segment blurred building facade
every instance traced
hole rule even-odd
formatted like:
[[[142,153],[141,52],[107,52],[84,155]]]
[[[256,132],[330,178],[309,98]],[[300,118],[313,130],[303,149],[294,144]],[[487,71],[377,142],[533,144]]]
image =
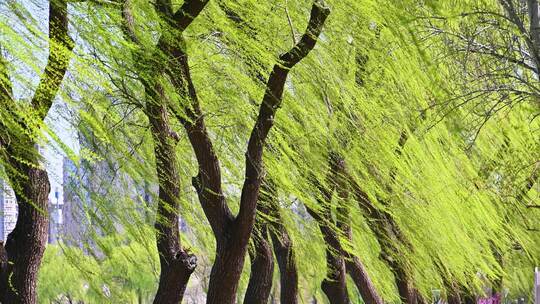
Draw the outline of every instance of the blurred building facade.
[[[5,180],[0,179],[0,240],[5,242],[9,233],[14,229],[17,219],[18,214],[18,210],[14,191]]]

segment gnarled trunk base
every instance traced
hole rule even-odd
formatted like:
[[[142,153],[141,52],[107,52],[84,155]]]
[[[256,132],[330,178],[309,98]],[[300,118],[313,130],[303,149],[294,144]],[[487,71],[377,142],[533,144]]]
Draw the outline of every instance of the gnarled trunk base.
[[[0,303],[11,303],[32,304],[37,303],[37,294],[36,285],[38,272],[46,245],[48,226],[47,206],[50,187],[48,176],[44,169],[24,167],[19,171],[26,177],[21,180],[13,180],[16,198],[18,202],[18,214],[17,223],[14,229],[8,236],[5,246],[5,250],[0,249],[0,260],[4,259],[0,272]]]

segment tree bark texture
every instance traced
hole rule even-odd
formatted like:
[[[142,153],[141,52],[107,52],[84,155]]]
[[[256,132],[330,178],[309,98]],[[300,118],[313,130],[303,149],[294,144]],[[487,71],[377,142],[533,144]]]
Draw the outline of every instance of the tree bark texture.
[[[259,196],[259,201],[257,207],[258,212],[252,237],[252,242],[255,247],[250,254],[252,258],[252,265],[250,279],[244,303],[268,303],[268,299],[272,288],[273,266],[273,261],[272,248],[270,242],[270,237],[272,240],[273,248],[278,264],[280,272],[280,303],[289,304],[296,304],[298,301],[298,276],[292,242],[280,214],[276,189],[274,184],[267,177],[261,186],[262,190]],[[248,297],[248,294],[252,295],[251,286],[264,286],[258,289],[258,294],[262,295],[255,301],[253,297]],[[256,242],[260,239],[264,240],[261,242]]]
[[[268,303],[272,287],[272,283],[274,270],[274,259],[271,245],[269,241],[268,230],[268,226],[264,219],[258,214],[254,227],[250,244],[249,252],[251,260],[251,271],[248,285],[244,299],[244,303],[249,304],[264,304]]]

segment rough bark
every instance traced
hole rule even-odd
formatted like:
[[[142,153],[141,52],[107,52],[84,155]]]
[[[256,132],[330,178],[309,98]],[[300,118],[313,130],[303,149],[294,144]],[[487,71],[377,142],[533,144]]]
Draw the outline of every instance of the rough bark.
[[[50,188],[47,172],[42,169],[23,166],[27,168],[18,168],[19,173],[25,174],[26,181],[17,180],[11,181],[15,185],[15,193],[19,208],[16,227],[8,236],[5,247],[9,261],[6,269],[1,272],[5,274],[0,283],[4,288],[4,292],[1,296],[0,303],[36,303],[37,289],[36,291],[37,276],[45,248],[47,237],[48,226],[47,207]]]
[[[178,139],[169,122],[169,102],[160,82],[164,80],[165,73],[157,67],[164,66],[163,62],[153,65],[155,59],[173,62],[178,51],[183,32],[206,5],[207,1],[185,1],[178,11],[173,13],[170,1],[163,0],[156,3],[156,10],[169,27],[165,27],[156,46],[157,52],[155,58],[141,58],[137,52],[133,52],[134,60],[144,59],[144,63],[138,62],[139,74],[147,76],[147,78],[142,77],[146,95],[145,113],[149,121],[153,138],[155,161],[155,166],[159,184],[159,197],[155,223],[156,235],[156,245],[158,250],[160,262],[160,276],[158,288],[153,303],[164,303],[177,304],[181,302],[190,277],[196,267],[197,261],[196,257],[181,246],[179,234],[179,213],[180,179],[178,171],[178,160],[176,154],[176,143]],[[125,1],[122,13],[124,21],[123,28],[125,36],[133,43],[142,48],[134,29],[134,20],[132,15],[129,1]],[[178,41],[171,41],[172,37],[177,37]]]
[[[0,114],[5,115],[0,123],[0,150],[4,169],[9,177],[10,184],[14,190],[19,210],[15,228],[7,237],[5,247],[0,243],[0,303],[37,303],[37,277],[47,239],[48,223],[47,207],[50,188],[48,175],[39,162],[40,156],[37,147],[36,134],[40,132],[39,128],[32,127],[15,111],[22,110],[13,99],[12,88],[6,63],[1,57],[0,96],[2,109]],[[68,34],[68,23],[67,2],[63,0],[54,0],[49,3],[49,52],[47,63],[31,102],[31,113],[36,121],[42,122],[50,108],[66,72],[74,45]]]
[[[320,197],[317,199],[319,204],[319,210],[314,210],[310,207],[306,206],[308,212],[317,222],[326,246],[326,261],[327,273],[326,277],[321,284],[321,288],[331,303],[336,304],[350,303],[346,282],[346,272],[345,261],[339,237],[337,225],[332,218],[331,211],[331,202],[333,193],[336,188],[337,175],[339,171],[339,166],[343,164],[330,155],[329,164],[329,171],[326,178],[325,185],[317,183],[316,184],[320,192]]]
[[[258,214],[254,227],[249,251],[251,260],[251,271],[248,285],[244,299],[244,303],[249,304],[264,304],[268,303],[272,287],[273,274],[274,270],[274,259],[271,245],[269,241],[268,230],[268,226],[265,220]]]
[[[179,235],[179,206],[180,184],[178,172],[178,162],[175,149],[176,139],[171,136],[167,108],[162,99],[153,98],[147,102],[146,113],[150,123],[154,141],[155,165],[159,183],[159,198],[155,224],[157,245],[161,266],[159,286],[153,303],[181,303],[190,276],[195,269],[197,260],[195,256],[189,253],[181,247]]]
[[[283,223],[279,214],[279,210],[275,210],[275,217],[276,219],[270,232],[274,250],[280,273],[280,303],[287,304],[294,304],[298,303],[298,274],[294,250],[292,241]]]
[[[278,264],[280,272],[280,303],[289,304],[294,304],[298,302],[298,276],[292,242],[280,214],[275,186],[268,178],[261,186],[262,190],[259,196],[259,202],[257,207],[258,213],[252,238],[255,245],[255,249],[252,253],[260,255],[260,257],[252,256],[252,265],[250,279],[248,286],[244,303],[267,303],[272,288],[273,266],[273,261],[272,250],[269,243],[269,237],[272,237],[273,248]],[[247,295],[251,293],[250,286],[264,286],[257,291],[265,297],[259,297],[257,302]],[[254,267],[253,261],[261,261]],[[261,268],[260,263],[266,266]],[[264,240],[261,242],[256,242],[260,239]]]
[[[187,54],[180,48],[174,48],[175,70],[169,75],[183,100],[188,100],[192,103],[187,107],[179,102],[184,111],[177,111],[177,116],[185,128],[199,166],[199,173],[193,180],[193,185],[197,191],[200,202],[216,238],[216,257],[212,268],[207,296],[207,303],[235,303],[238,284],[243,266],[248,244],[254,224],[258,196],[262,178],[262,160],[263,148],[268,134],[273,125],[276,112],[281,103],[284,86],[289,70],[309,53],[313,49],[329,11],[320,1],[315,1],[306,32],[300,42],[288,52],[280,56],[280,64],[275,65],[267,83],[266,91],[248,143],[245,166],[245,177],[240,199],[240,209],[236,217],[232,214],[225,201],[222,190],[219,160],[216,154],[206,128],[194,86],[190,74]]]

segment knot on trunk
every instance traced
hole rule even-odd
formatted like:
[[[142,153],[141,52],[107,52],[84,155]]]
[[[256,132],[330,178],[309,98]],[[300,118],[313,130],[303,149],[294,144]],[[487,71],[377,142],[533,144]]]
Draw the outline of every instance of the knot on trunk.
[[[189,253],[189,251],[185,250],[179,250],[174,257],[174,261],[176,265],[183,268],[186,272],[190,274],[193,273],[196,268],[197,264],[197,257],[193,254]]]

